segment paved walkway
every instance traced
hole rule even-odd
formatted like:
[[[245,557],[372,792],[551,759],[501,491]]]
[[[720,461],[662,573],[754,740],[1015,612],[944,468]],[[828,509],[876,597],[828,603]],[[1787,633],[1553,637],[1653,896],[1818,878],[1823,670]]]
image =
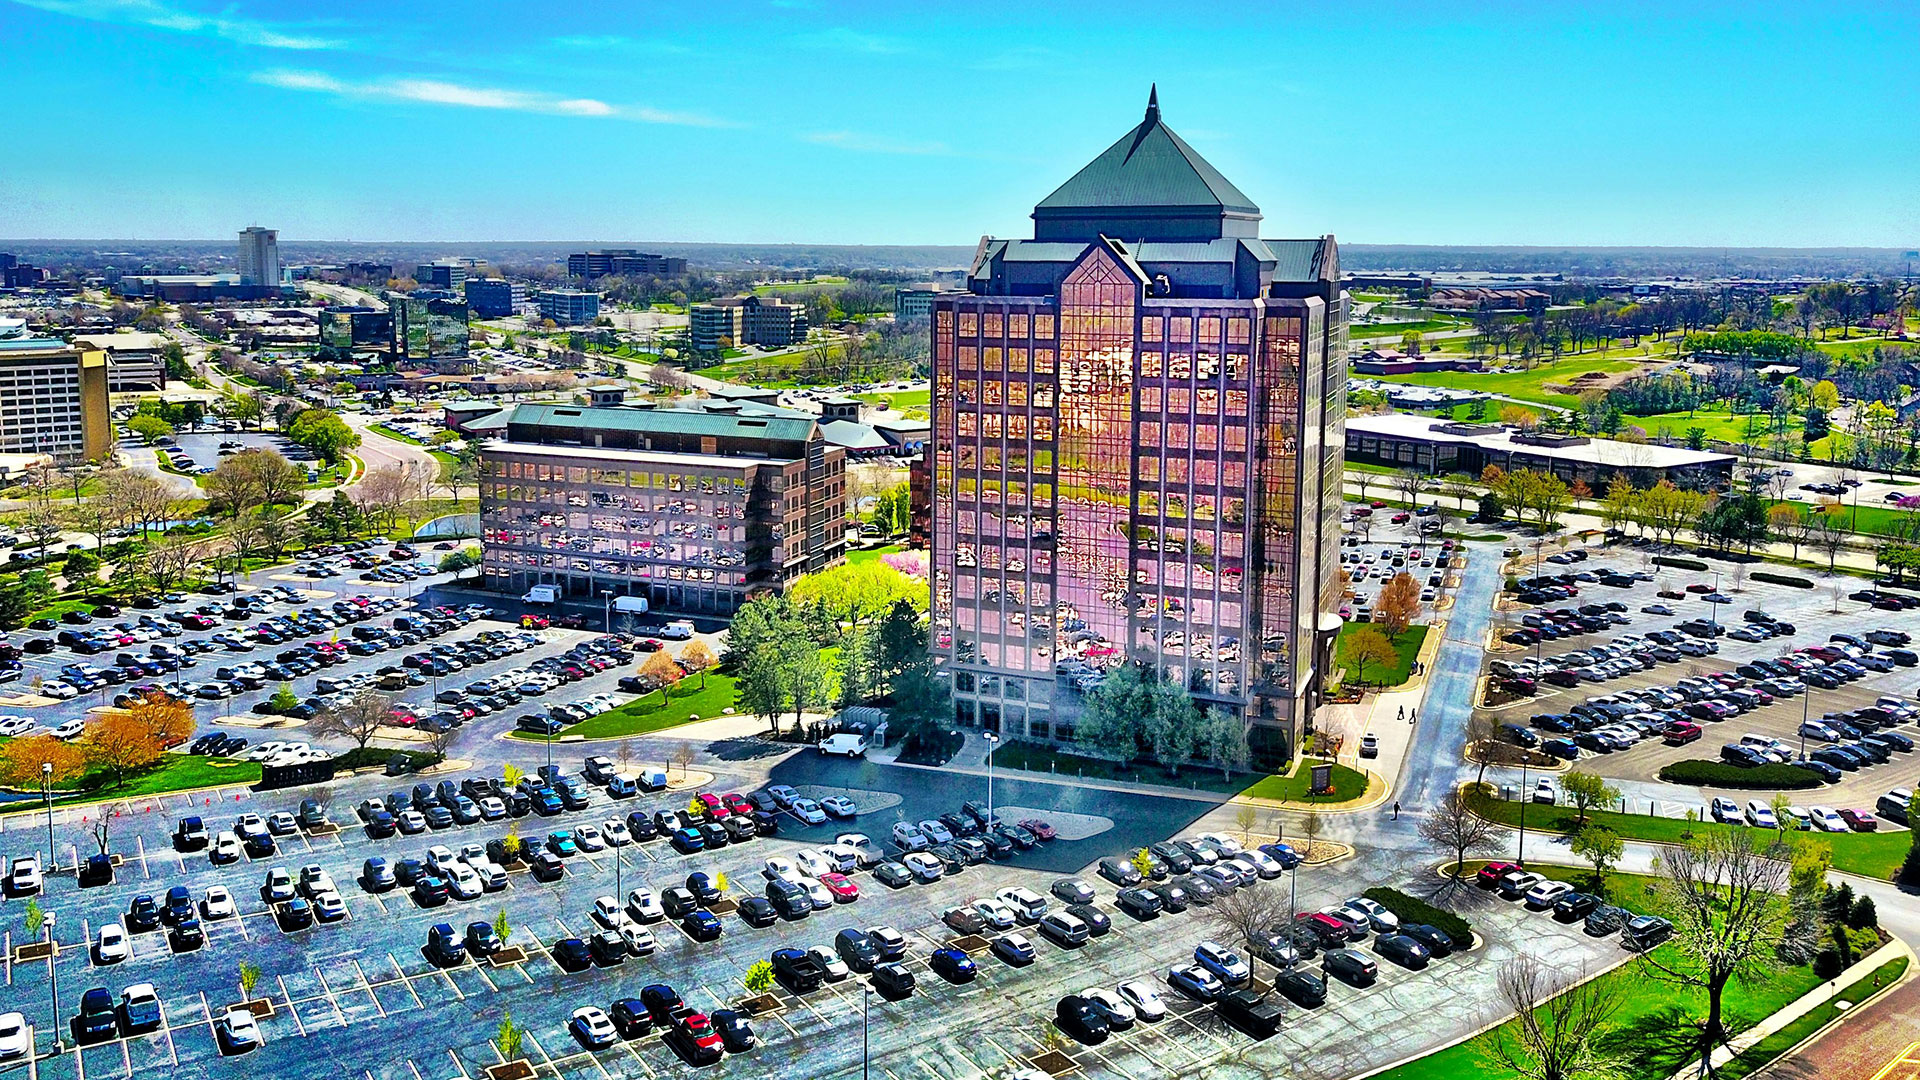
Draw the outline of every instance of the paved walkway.
[[[1771,1035],[1825,1005],[1841,992],[1882,965],[1903,956],[1909,960],[1909,967],[1902,977],[1903,982],[1914,979],[1912,967],[1915,958],[1911,949],[1896,937],[1886,945],[1859,961],[1839,978],[1820,985],[1735,1037],[1729,1045],[1716,1049],[1710,1057],[1711,1067],[1716,1070]],[[1677,1073],[1673,1080],[1686,1080],[1697,1070],[1690,1068]]]

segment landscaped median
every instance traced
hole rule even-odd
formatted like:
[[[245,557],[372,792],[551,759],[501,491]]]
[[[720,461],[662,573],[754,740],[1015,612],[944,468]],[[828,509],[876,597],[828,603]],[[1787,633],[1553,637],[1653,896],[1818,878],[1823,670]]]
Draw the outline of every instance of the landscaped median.
[[[106,787],[105,777],[97,771],[83,776],[75,786],[55,789],[53,804],[56,808],[112,802],[202,788],[254,785],[262,779],[262,767],[259,763],[193,755],[168,753],[156,766],[129,778],[118,787]],[[38,799],[0,802],[0,813],[29,812],[45,809],[45,803]]]
[[[1705,1015],[1708,996],[1703,989],[1654,976],[1646,962],[1632,959],[1594,977],[1597,984],[1619,989],[1619,1008],[1597,1034],[1595,1044],[1603,1053],[1619,1058],[1621,1080],[1667,1080],[1683,1068],[1698,1063],[1692,1018]],[[1780,965],[1763,978],[1731,981],[1723,995],[1723,1022],[1737,1036],[1824,982],[1809,965]],[[1376,1074],[1371,1080],[1452,1080],[1473,1075],[1488,1080],[1513,1080],[1514,1072],[1495,1066],[1483,1046],[1488,1040],[1503,1039],[1518,1044],[1520,1024],[1515,1018],[1496,1025],[1477,1036]],[[1616,872],[1607,877],[1609,897],[1637,911],[1659,914],[1651,877]],[[1527,867],[1536,874],[1589,887],[1590,872],[1578,867],[1538,864]],[[1663,965],[1683,967],[1687,964],[1677,946],[1668,942],[1650,954]],[[1535,1012],[1546,1024],[1549,1005],[1543,1005]],[[1482,863],[1470,861],[1466,866],[1469,879]]]
[[[1174,774],[1157,765],[1136,762],[1124,763],[1111,759],[1083,755],[1044,744],[1021,740],[1009,740],[1000,744],[991,757],[995,767],[1087,780],[1108,781],[1204,791],[1332,809],[1362,797],[1370,786],[1367,774],[1332,761],[1331,793],[1310,797],[1311,766],[1319,762],[1304,758],[1292,774],[1265,774],[1238,770],[1224,775],[1221,769],[1197,764],[1184,765]]]
[[[1818,838],[1831,845],[1833,869],[1888,881],[1907,854],[1912,834],[1901,831],[1884,833],[1820,833]],[[1691,836],[1715,830],[1754,833],[1757,841],[1765,830],[1700,821],[1590,809],[1585,814],[1585,822],[1605,826],[1627,840],[1677,844]],[[1518,827],[1524,805],[1527,830],[1545,833],[1569,834],[1581,827],[1578,813],[1573,807],[1526,803],[1495,798],[1483,792],[1470,793],[1471,807],[1480,816],[1510,827]]]
[[[691,676],[671,686],[664,696],[656,691],[564,729],[555,738],[595,740],[619,738],[661,730],[701,719],[711,719],[725,714],[735,706],[735,679],[729,675],[708,673],[702,689],[700,676]],[[513,731],[510,737],[533,742],[546,742],[548,737],[527,732]]]

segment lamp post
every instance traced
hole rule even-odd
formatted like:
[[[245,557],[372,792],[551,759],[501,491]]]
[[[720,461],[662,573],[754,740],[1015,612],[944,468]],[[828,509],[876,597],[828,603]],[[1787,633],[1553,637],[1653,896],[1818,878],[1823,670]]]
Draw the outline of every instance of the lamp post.
[[[1524,867],[1525,812],[1530,796],[1527,790],[1527,764],[1523,756],[1522,763],[1522,783],[1520,793],[1519,825],[1516,863]]]
[[[613,590],[604,588],[601,592],[603,597],[604,615],[604,633],[611,635],[611,601],[613,594]]]
[[[999,741],[998,733],[987,731],[982,733],[989,746],[989,751],[987,757],[987,820],[986,824],[989,828],[994,820],[993,809],[993,755]]]
[[[1710,625],[1717,627],[1717,613],[1720,606],[1719,602],[1710,603]],[[1720,596],[1720,571],[1716,569],[1714,572],[1715,576],[1714,595],[1716,597]]]
[[[44,914],[44,922],[47,938],[50,999],[53,1016],[53,1045],[51,1053],[56,1055],[62,1052],[61,1019],[57,985],[57,967],[54,951],[54,938],[55,912],[49,911]]]
[[[867,1080],[869,1073],[869,1053],[868,1030],[869,1003],[871,992],[871,984],[863,980],[862,984],[862,1076],[863,1080]]]
[[[46,808],[49,851],[49,858],[46,875],[50,876],[54,871],[57,861],[53,824],[53,809],[51,803],[51,777],[53,769],[51,762],[42,762],[41,772],[44,804]]]

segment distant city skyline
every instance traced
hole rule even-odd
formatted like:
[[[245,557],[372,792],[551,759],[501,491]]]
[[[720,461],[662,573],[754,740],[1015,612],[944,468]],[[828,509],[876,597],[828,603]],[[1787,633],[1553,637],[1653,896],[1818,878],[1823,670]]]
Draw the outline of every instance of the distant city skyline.
[[[0,36],[9,41],[10,84],[32,94],[9,118],[14,157],[0,177],[0,235],[145,240],[231,237],[250,222],[268,222],[289,240],[532,241],[560,238],[825,244],[971,244],[981,232],[1023,234],[1033,192],[1059,183],[1131,118],[1156,80],[1168,118],[1210,160],[1262,198],[1274,236],[1333,231],[1343,242],[1439,245],[1913,247],[1920,241],[1920,119],[1910,107],[1908,45],[1920,31],[1920,10],[1890,4],[1833,14],[1769,3],[1492,5],[1439,9],[1408,3],[1317,10],[1306,20],[1247,5],[1222,5],[1203,18],[1161,5],[1118,1],[1090,20],[1078,9],[1036,4],[979,18],[977,9],[780,0],[657,10],[600,2],[500,6],[482,20],[355,0],[314,11],[282,0],[0,0]]]

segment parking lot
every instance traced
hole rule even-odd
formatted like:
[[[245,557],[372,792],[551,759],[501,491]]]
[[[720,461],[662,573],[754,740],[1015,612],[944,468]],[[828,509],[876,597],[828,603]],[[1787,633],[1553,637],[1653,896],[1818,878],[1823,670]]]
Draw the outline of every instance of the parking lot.
[[[858,1070],[863,1009],[877,1076],[972,1076],[1032,1055],[1059,995],[1136,978],[1154,979],[1172,1004],[1171,1017],[1068,1052],[1090,1075],[1138,1076],[1192,1069],[1251,1048],[1254,1041],[1163,983],[1168,965],[1190,963],[1196,942],[1219,935],[1195,910],[1142,923],[1114,908],[1112,885],[1097,881],[1098,905],[1112,914],[1112,932],[1071,950],[1029,930],[1038,958],[1022,969],[978,953],[979,978],[955,985],[931,972],[926,957],[956,936],[937,919],[941,909],[1019,883],[1044,894],[1055,875],[1014,862],[978,865],[932,884],[890,890],[865,873],[853,874],[862,897],[803,921],[756,928],[728,915],[720,940],[697,944],[672,921],[654,924],[655,953],[568,974],[551,957],[555,941],[592,932],[592,897],[676,885],[692,870],[726,874],[736,897],[759,889],[763,860],[801,847],[784,815],[781,835],[687,856],[658,841],[570,857],[563,879],[541,884],[522,872],[480,899],[421,908],[409,891],[369,892],[358,879],[365,857],[421,857],[430,842],[453,846],[506,831],[497,824],[374,841],[347,819],[338,833],[288,837],[276,854],[217,868],[201,853],[167,847],[161,829],[190,806],[218,820],[290,806],[292,798],[221,791],[215,808],[180,796],[137,807],[121,841],[130,850],[114,885],[75,893],[70,878],[55,881],[63,1009],[69,1014],[83,989],[153,982],[165,1016],[160,1030],[38,1062],[39,1075],[132,1076],[157,1067],[187,1075],[473,1075],[498,1060],[488,1042],[508,1010],[527,1033],[527,1057],[563,1076],[658,1076],[688,1067],[657,1034],[586,1052],[565,1028],[572,1008],[636,995],[643,983],[667,982],[697,1009],[710,1011],[746,997],[741,978],[773,949],[827,943],[840,928],[890,925],[905,933],[917,990],[903,1002],[865,995],[854,977],[802,996],[779,990],[780,1008],[753,1021],[762,1047],[727,1059],[728,1070],[745,1075],[831,1076]],[[1333,982],[1327,1004],[1308,1012],[1288,1006],[1286,1029],[1258,1053],[1293,1055],[1318,1046],[1316,1065],[1300,1075],[1344,1076],[1342,1062],[1378,1054],[1393,1044],[1409,1010],[1438,1010],[1467,1020],[1490,1008],[1488,963],[1508,954],[1513,938],[1570,966],[1618,956],[1618,948],[1509,905],[1489,902],[1472,914],[1490,944],[1412,972],[1381,960],[1379,983],[1363,989]],[[132,958],[104,968],[85,947],[103,923],[118,921],[136,893],[156,894],[178,883],[202,898],[208,885],[226,885],[240,903],[236,917],[204,922],[208,941],[196,950],[176,954],[162,931],[132,935]],[[342,921],[288,932],[258,891],[268,866],[323,866],[339,884],[349,910]],[[421,950],[431,924],[490,921],[504,909],[526,961],[498,967],[466,961],[443,969]],[[239,996],[238,965],[244,959],[263,969],[253,995],[272,1002],[261,1049],[239,1060],[223,1059],[212,1025]],[[521,820],[524,837],[624,813],[684,806],[678,795],[599,802],[588,811]],[[8,965],[13,1004],[44,1025],[43,966],[32,962]],[[1336,902],[1350,891],[1332,871],[1304,870],[1297,889],[1300,909]],[[11,824],[3,837],[10,854],[45,833]],[[0,902],[0,918],[17,927],[22,898]],[[882,821],[852,826],[878,836]],[[1250,888],[1286,889],[1285,878]]]
[[[303,448],[291,444],[284,436],[277,433],[215,432],[180,433],[174,436],[175,446],[157,448],[177,462],[181,453],[191,458],[195,469],[211,470],[226,456],[244,449],[273,449],[289,459],[304,465],[313,465],[312,455]]]
[[[1647,575],[1626,588],[1591,581],[1578,581],[1579,596],[1504,612],[1489,663],[1552,659],[1665,630],[1693,620],[1704,620],[1723,629],[1719,637],[1683,635],[1682,647],[1694,653],[1706,639],[1718,650],[1704,655],[1666,654],[1652,669],[1632,671],[1596,682],[1582,677],[1572,687],[1537,681],[1537,695],[1487,710],[1500,724],[1524,725],[1540,714],[1565,714],[1584,702],[1710,676],[1827,643],[1834,634],[1858,637],[1912,624],[1911,614],[1878,609],[1849,595],[1870,586],[1859,579],[1844,579],[1838,594],[1830,586],[1805,589],[1750,579],[1734,590],[1731,573],[1720,573],[1717,584],[1729,603],[1708,602],[1716,574],[1655,566],[1645,550],[1628,547],[1610,553],[1591,546],[1588,559],[1570,564],[1540,563],[1541,573]],[[1872,670],[1830,689],[1811,685],[1804,694],[1775,694],[1772,702],[1719,719],[1690,715],[1703,732],[1691,743],[1646,736],[1627,749],[1602,750],[1585,741],[1575,767],[1620,781],[1633,809],[1678,816],[1717,795],[1765,801],[1771,793],[1746,790],[1701,789],[1659,783],[1660,767],[1682,760],[1719,760],[1724,743],[1775,739],[1794,759],[1819,752],[1829,741],[1800,734],[1803,720],[1870,707],[1887,695],[1913,703],[1916,668],[1885,659],[1898,650],[1874,646],[1872,663],[1892,670]],[[1896,749],[1885,762],[1842,772],[1839,781],[1791,792],[1793,802],[1871,810],[1881,794],[1920,782],[1920,755]],[[1602,629],[1519,646],[1497,642],[1532,612],[1612,602],[1625,607]],[[1764,617],[1793,625],[1793,632],[1753,641],[1735,639]],[[1535,576],[1532,552],[1514,560],[1513,569],[1523,580]],[[1909,720],[1886,729],[1908,738],[1920,738],[1920,731]],[[1650,604],[1672,609],[1671,615],[1648,612]],[[1880,829],[1899,827],[1883,819]]]

